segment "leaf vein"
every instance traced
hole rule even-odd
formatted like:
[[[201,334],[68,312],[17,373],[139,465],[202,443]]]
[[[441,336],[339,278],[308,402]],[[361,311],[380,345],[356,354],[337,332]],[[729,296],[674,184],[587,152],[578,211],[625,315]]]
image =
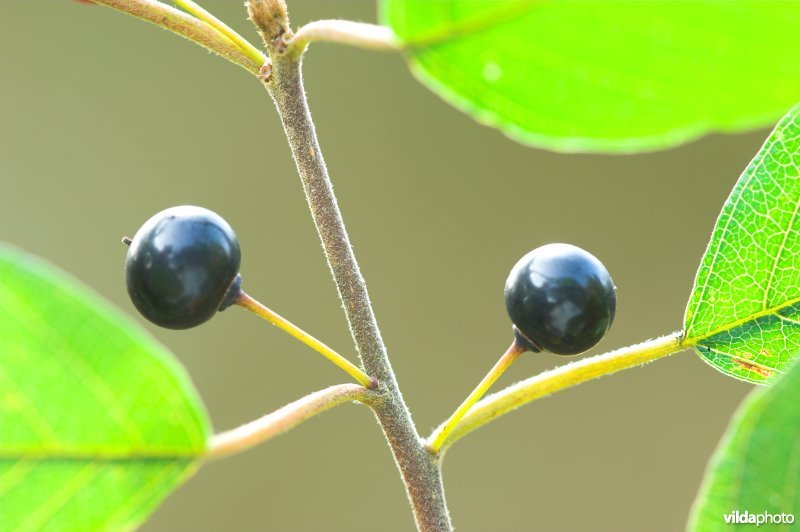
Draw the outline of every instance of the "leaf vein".
[[[60,330],[49,326],[34,308],[31,303],[19,297],[13,291],[9,294],[14,298],[18,310],[25,309],[27,317],[40,323],[35,330],[46,331],[54,338],[62,348],[60,352],[65,356],[69,356],[71,364],[64,364],[74,375],[80,379],[98,400],[108,408],[109,413],[115,420],[126,434],[133,446],[144,446],[143,436],[136,425],[125,410],[117,397],[108,387],[97,373],[74,348]]]
[[[21,531],[36,531],[41,530],[44,524],[79,491],[94,478],[99,474],[100,469],[95,462],[90,462],[78,472],[59,490],[55,493],[41,506],[28,516],[27,520],[22,524]]]
[[[767,285],[764,291],[764,295],[762,305],[763,310],[767,308],[767,302],[773,279],[774,279],[777,266],[784,251],[789,234],[792,232],[795,220],[800,209],[800,197],[798,197],[790,220],[783,234],[783,238],[778,251],[776,254],[771,271],[767,279]]]

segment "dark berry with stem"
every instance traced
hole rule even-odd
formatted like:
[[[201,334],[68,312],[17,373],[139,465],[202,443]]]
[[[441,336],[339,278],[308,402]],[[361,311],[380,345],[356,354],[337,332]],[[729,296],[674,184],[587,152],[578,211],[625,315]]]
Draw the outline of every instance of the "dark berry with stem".
[[[194,206],[178,206],[161,211],[146,221],[130,241],[125,266],[127,290],[137,310],[150,321],[163,327],[174,329],[185,329],[200,325],[234,302],[238,294],[241,281],[239,274],[241,255],[239,243],[233,230],[225,220],[210,210]]]
[[[546,350],[558,355],[574,355],[584,352],[598,343],[610,327],[614,318],[616,306],[616,293],[614,284],[605,266],[595,256],[580,248],[566,244],[548,244],[535,249],[522,257],[512,269],[505,286],[505,303],[519,341],[533,351]]]
[[[155,324],[172,329],[187,329],[201,324],[234,303],[260,316],[323,355],[352,376],[364,386],[370,388],[377,386],[377,381],[329,347],[245,293],[241,288],[241,276],[239,272],[241,257],[238,239],[228,223],[212,211],[194,206],[181,206],[167,209],[153,216],[139,229],[132,239],[124,238],[123,242],[129,245],[125,268],[127,289],[134,304],[142,315]]]
[[[529,252],[514,266],[507,280],[504,293],[507,310],[514,324],[515,340],[477,386],[446,421],[436,429],[429,440],[428,448],[436,454],[457,425],[500,376],[526,351],[538,352],[544,350],[561,355],[577,354],[587,350],[599,342],[613,321],[616,305],[615,287],[608,272],[601,262],[589,253],[575,246],[564,244],[549,244]]]

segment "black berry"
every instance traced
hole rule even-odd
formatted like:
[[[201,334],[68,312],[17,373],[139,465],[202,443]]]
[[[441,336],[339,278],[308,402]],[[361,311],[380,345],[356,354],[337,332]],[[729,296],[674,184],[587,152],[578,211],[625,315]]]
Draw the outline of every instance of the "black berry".
[[[603,264],[591,254],[580,248],[566,244],[549,244],[535,249],[522,257],[512,269],[506,283],[504,292],[506,307],[520,340],[534,350],[546,350],[559,355],[574,355],[585,351],[597,344],[611,326],[615,314],[616,294],[612,279]]]
[[[130,242],[125,268],[127,290],[136,308],[145,318],[160,326],[173,329],[184,329],[196,326],[210,319],[215,313],[231,304],[238,293],[241,280],[239,273],[241,254],[237,237],[227,222],[214,212],[196,206],[178,206],[161,211],[145,222]]]

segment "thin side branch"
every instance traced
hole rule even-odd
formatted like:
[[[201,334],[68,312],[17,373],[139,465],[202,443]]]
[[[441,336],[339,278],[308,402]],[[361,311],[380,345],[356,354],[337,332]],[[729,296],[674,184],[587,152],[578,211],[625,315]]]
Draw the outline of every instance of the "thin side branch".
[[[399,41],[391,29],[384,26],[345,20],[319,20],[306,24],[298,29],[290,43],[291,48],[304,49],[310,42],[329,42],[382,51],[398,51],[402,49]]]
[[[515,340],[494,366],[477,386],[460,405],[447,421],[446,421],[428,438],[430,443],[428,447],[432,453],[438,453],[444,441],[446,441],[452,431],[475,404],[488,390],[491,386],[513,363],[516,359],[526,351],[526,348]]]
[[[370,391],[363,387],[355,384],[340,384],[310,394],[258,419],[234,429],[214,435],[206,458],[219,458],[240,453],[288,431],[307,420],[323,412],[341,404],[352,401],[359,402],[365,401]]]
[[[174,0],[176,4],[199,19],[205,22],[221,33],[232,41],[250,57],[254,61],[263,65],[265,59],[264,55],[261,51],[223,22],[192,0]]]
[[[209,24],[175,8],[154,0],[91,0],[98,4],[104,5],[144,20],[171,31],[192,41],[244,68],[253,74],[258,75],[261,68],[270,61],[265,56],[259,52],[260,59],[256,59],[251,52],[243,50],[234,42]]]
[[[235,300],[236,304],[266,320],[324,356],[367,388],[373,388],[377,386],[377,382],[372,379],[359,368],[328,346],[273,311],[241,290]]]
[[[689,343],[684,341],[682,332],[675,333],[603,354],[587,358],[558,367],[522,381],[487,397],[477,403],[454,429],[440,447],[439,452],[443,453],[455,442],[472,431],[497,418],[535,400],[587,381],[625,369],[638,366],[679,352],[690,347]],[[428,439],[429,443],[433,441],[443,427],[439,427]]]

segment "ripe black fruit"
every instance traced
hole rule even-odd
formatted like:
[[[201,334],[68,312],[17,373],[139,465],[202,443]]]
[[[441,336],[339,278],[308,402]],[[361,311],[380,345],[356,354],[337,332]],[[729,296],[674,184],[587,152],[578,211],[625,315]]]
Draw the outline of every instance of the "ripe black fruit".
[[[127,290],[135,306],[144,317],[160,326],[173,329],[184,329],[196,326],[210,319],[218,311],[230,305],[237,294],[241,278],[238,274],[240,265],[241,253],[237,237],[227,222],[214,212],[196,206],[180,206],[164,210],[151,217],[137,232],[130,243],[125,266]]]
[[[616,305],[616,296],[614,284],[607,270],[599,260],[581,248],[566,244],[549,244],[535,249],[522,257],[512,269],[505,286],[504,296],[507,310],[518,334],[539,350],[543,349],[559,355],[574,355],[585,351],[597,344],[610,327],[614,317]]]

